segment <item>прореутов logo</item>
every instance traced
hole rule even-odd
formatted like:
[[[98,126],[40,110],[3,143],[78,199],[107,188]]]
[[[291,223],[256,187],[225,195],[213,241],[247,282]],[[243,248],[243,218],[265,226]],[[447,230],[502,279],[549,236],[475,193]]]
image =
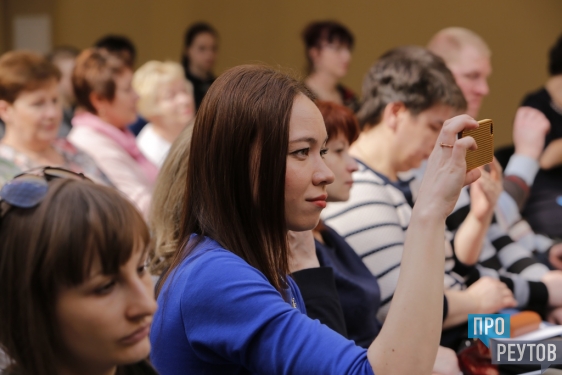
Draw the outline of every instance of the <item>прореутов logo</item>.
[[[468,314],[468,338],[479,338],[491,351],[492,364],[508,364],[537,365],[541,365],[541,375],[551,364],[562,364],[562,341],[554,339],[535,341],[526,341],[510,339],[510,315],[506,314]]]

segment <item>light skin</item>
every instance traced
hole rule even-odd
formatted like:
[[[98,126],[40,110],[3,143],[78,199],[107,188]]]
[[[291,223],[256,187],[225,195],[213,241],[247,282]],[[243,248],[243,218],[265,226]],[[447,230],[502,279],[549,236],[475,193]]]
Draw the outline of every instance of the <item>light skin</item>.
[[[172,143],[193,118],[195,114],[195,107],[193,95],[188,89],[184,78],[162,83],[157,89],[156,105],[157,113],[149,118],[154,127],[155,132],[170,143]]]
[[[53,78],[34,90],[21,92],[12,104],[4,100],[0,100],[0,116],[6,125],[6,132],[1,142],[27,155],[35,162],[50,165],[61,165],[64,161],[60,155],[52,148],[51,144],[57,137],[62,117],[62,109],[59,97],[57,80]]]
[[[327,185],[333,182],[334,176],[332,172],[326,165],[323,158],[327,150],[326,145],[327,134],[321,113],[313,102],[300,93],[295,99],[290,119],[288,152],[286,168],[285,187],[285,206],[287,229],[294,231],[303,231],[312,229],[317,225],[321,211],[325,207],[327,198]]]
[[[313,67],[311,74],[306,78],[305,82],[318,96],[322,100],[343,104],[341,96],[336,88],[340,80],[347,75],[351,59],[351,51],[348,45],[338,42],[323,42],[320,47],[313,47],[308,51]]]
[[[472,45],[465,45],[459,52],[457,57],[451,61],[447,61],[447,65],[453,74],[456,82],[462,91],[465,98],[468,104],[467,114],[474,118],[478,117],[483,98],[489,94],[488,79],[492,72],[490,57],[488,53],[477,47]]]
[[[189,59],[189,71],[195,76],[201,79],[209,79],[212,75],[212,71],[215,64],[218,52],[218,42],[216,37],[212,34],[207,32],[197,34],[193,40],[191,45],[187,47],[185,52]]]
[[[99,117],[106,122],[122,130],[135,121],[137,117],[136,104],[138,100],[138,96],[132,86],[132,82],[133,74],[131,70],[125,69],[121,74],[115,77],[116,89],[114,98],[111,100],[99,96],[95,93],[90,93],[90,101],[96,110]]]
[[[114,374],[118,365],[132,364],[147,358],[150,351],[149,333],[152,317],[157,307],[154,297],[152,280],[146,267],[147,253],[139,249],[133,252],[129,260],[119,268],[118,274],[112,275],[104,275],[98,258],[94,263],[90,275],[83,283],[75,287],[63,288],[58,294],[56,302],[56,316],[58,321],[59,333],[63,346],[57,366],[61,375],[105,375]]]
[[[475,180],[480,176],[477,170],[466,172],[465,156],[467,149],[475,149],[474,139],[467,137],[457,140],[455,135],[464,128],[476,128],[478,123],[466,116],[460,116],[446,122],[439,136],[438,141],[454,145],[453,149],[444,149],[436,146],[429,161],[427,171],[416,206],[414,207],[405,245],[399,281],[387,319],[378,337],[368,349],[367,357],[374,372],[381,375],[394,374],[431,373],[437,353],[442,324],[443,294],[444,242],[445,219],[451,212],[457,200],[462,186]],[[321,116],[311,101],[301,95],[295,99],[289,133],[289,151],[285,186],[287,225],[290,230],[303,231],[314,229],[318,221],[320,210],[311,210],[309,205],[313,204],[307,198],[326,191],[326,185],[334,178],[325,165],[321,154],[326,135]],[[406,324],[414,315],[417,323],[413,326]],[[303,138],[309,139],[303,147],[299,144]],[[296,217],[293,211],[304,217]],[[412,360],[404,361],[405,356]],[[302,172],[295,171],[300,167]]]
[[[422,162],[434,152],[433,147],[440,133],[445,119],[454,114],[454,110],[444,105],[438,104],[414,116],[402,103],[390,103],[385,107],[380,123],[362,131],[357,141],[351,146],[350,153],[373,169],[378,171],[386,176],[391,180],[397,181],[399,172],[406,171],[420,166]],[[465,291],[447,290],[445,294],[448,300],[449,307],[447,316],[444,322],[444,329],[457,325],[466,321],[468,313],[490,313],[495,312],[505,307],[511,307],[516,304],[512,294],[504,284],[497,280],[485,279],[474,284]],[[472,250],[471,244],[482,242],[485,231],[476,231],[467,224],[463,223],[456,234],[466,239],[462,242],[455,240],[455,251],[468,252]],[[467,246],[471,247],[463,250]]]

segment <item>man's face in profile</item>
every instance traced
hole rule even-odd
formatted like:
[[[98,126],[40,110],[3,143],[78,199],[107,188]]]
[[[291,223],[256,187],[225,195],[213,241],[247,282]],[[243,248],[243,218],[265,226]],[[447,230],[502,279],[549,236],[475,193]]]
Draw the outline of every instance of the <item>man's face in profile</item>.
[[[467,114],[474,118],[477,117],[484,97],[489,94],[489,89],[487,80],[492,71],[490,59],[489,55],[472,46],[467,46],[460,50],[458,57],[453,61],[447,64],[449,68],[452,72],[458,85],[461,89],[468,104]]]

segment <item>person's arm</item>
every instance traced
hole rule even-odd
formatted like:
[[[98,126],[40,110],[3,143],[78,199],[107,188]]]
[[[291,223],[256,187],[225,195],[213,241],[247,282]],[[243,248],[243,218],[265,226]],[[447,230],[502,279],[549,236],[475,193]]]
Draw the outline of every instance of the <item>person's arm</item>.
[[[442,328],[444,255],[445,219],[451,212],[458,198],[462,186],[475,181],[479,176],[479,170],[466,171],[465,155],[468,149],[474,149],[476,145],[473,139],[469,137],[456,140],[456,134],[465,128],[469,129],[478,127],[476,121],[465,115],[446,121],[429,160],[428,165],[411,219],[406,238],[397,288],[387,317],[379,335],[368,351],[368,357],[376,374],[430,374],[435,360]],[[451,149],[439,146],[441,142],[455,146]]]
[[[446,290],[445,292],[448,302],[448,314],[443,324],[443,328],[450,328],[466,322],[468,318],[468,314],[488,314],[495,313],[504,308],[515,307],[516,303],[512,293],[506,285],[499,280],[488,277],[482,277],[465,290]]]
[[[542,169],[548,170],[562,165],[562,139],[556,139],[551,142],[546,148],[543,153],[540,159],[540,165]]]
[[[505,171],[505,177],[503,183],[504,189],[514,200],[521,211],[524,206],[529,194],[529,189],[539,169],[539,159],[543,151],[545,142],[545,138],[550,129],[550,122],[542,112],[537,109],[527,106],[522,106],[517,110],[513,127],[513,140],[515,148],[515,152],[510,159]]]
[[[454,238],[454,244],[455,254],[458,260],[466,265],[473,265],[477,263],[482,248],[482,244],[487,232],[493,216],[497,201],[502,190],[501,171],[501,167],[495,159],[489,166],[489,172],[481,168],[481,178],[470,186],[470,211],[460,226]]]

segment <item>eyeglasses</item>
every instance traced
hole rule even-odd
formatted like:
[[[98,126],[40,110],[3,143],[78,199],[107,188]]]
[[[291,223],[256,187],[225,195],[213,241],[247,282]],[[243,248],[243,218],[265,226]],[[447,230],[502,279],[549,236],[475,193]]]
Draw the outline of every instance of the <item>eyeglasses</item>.
[[[16,176],[2,187],[0,191],[0,218],[4,216],[10,207],[27,208],[31,208],[37,206],[44,198],[47,194],[49,185],[48,182],[57,178],[63,178],[77,180],[83,180],[92,181],[81,173],[76,173],[65,169],[53,167],[41,167],[30,170]]]

